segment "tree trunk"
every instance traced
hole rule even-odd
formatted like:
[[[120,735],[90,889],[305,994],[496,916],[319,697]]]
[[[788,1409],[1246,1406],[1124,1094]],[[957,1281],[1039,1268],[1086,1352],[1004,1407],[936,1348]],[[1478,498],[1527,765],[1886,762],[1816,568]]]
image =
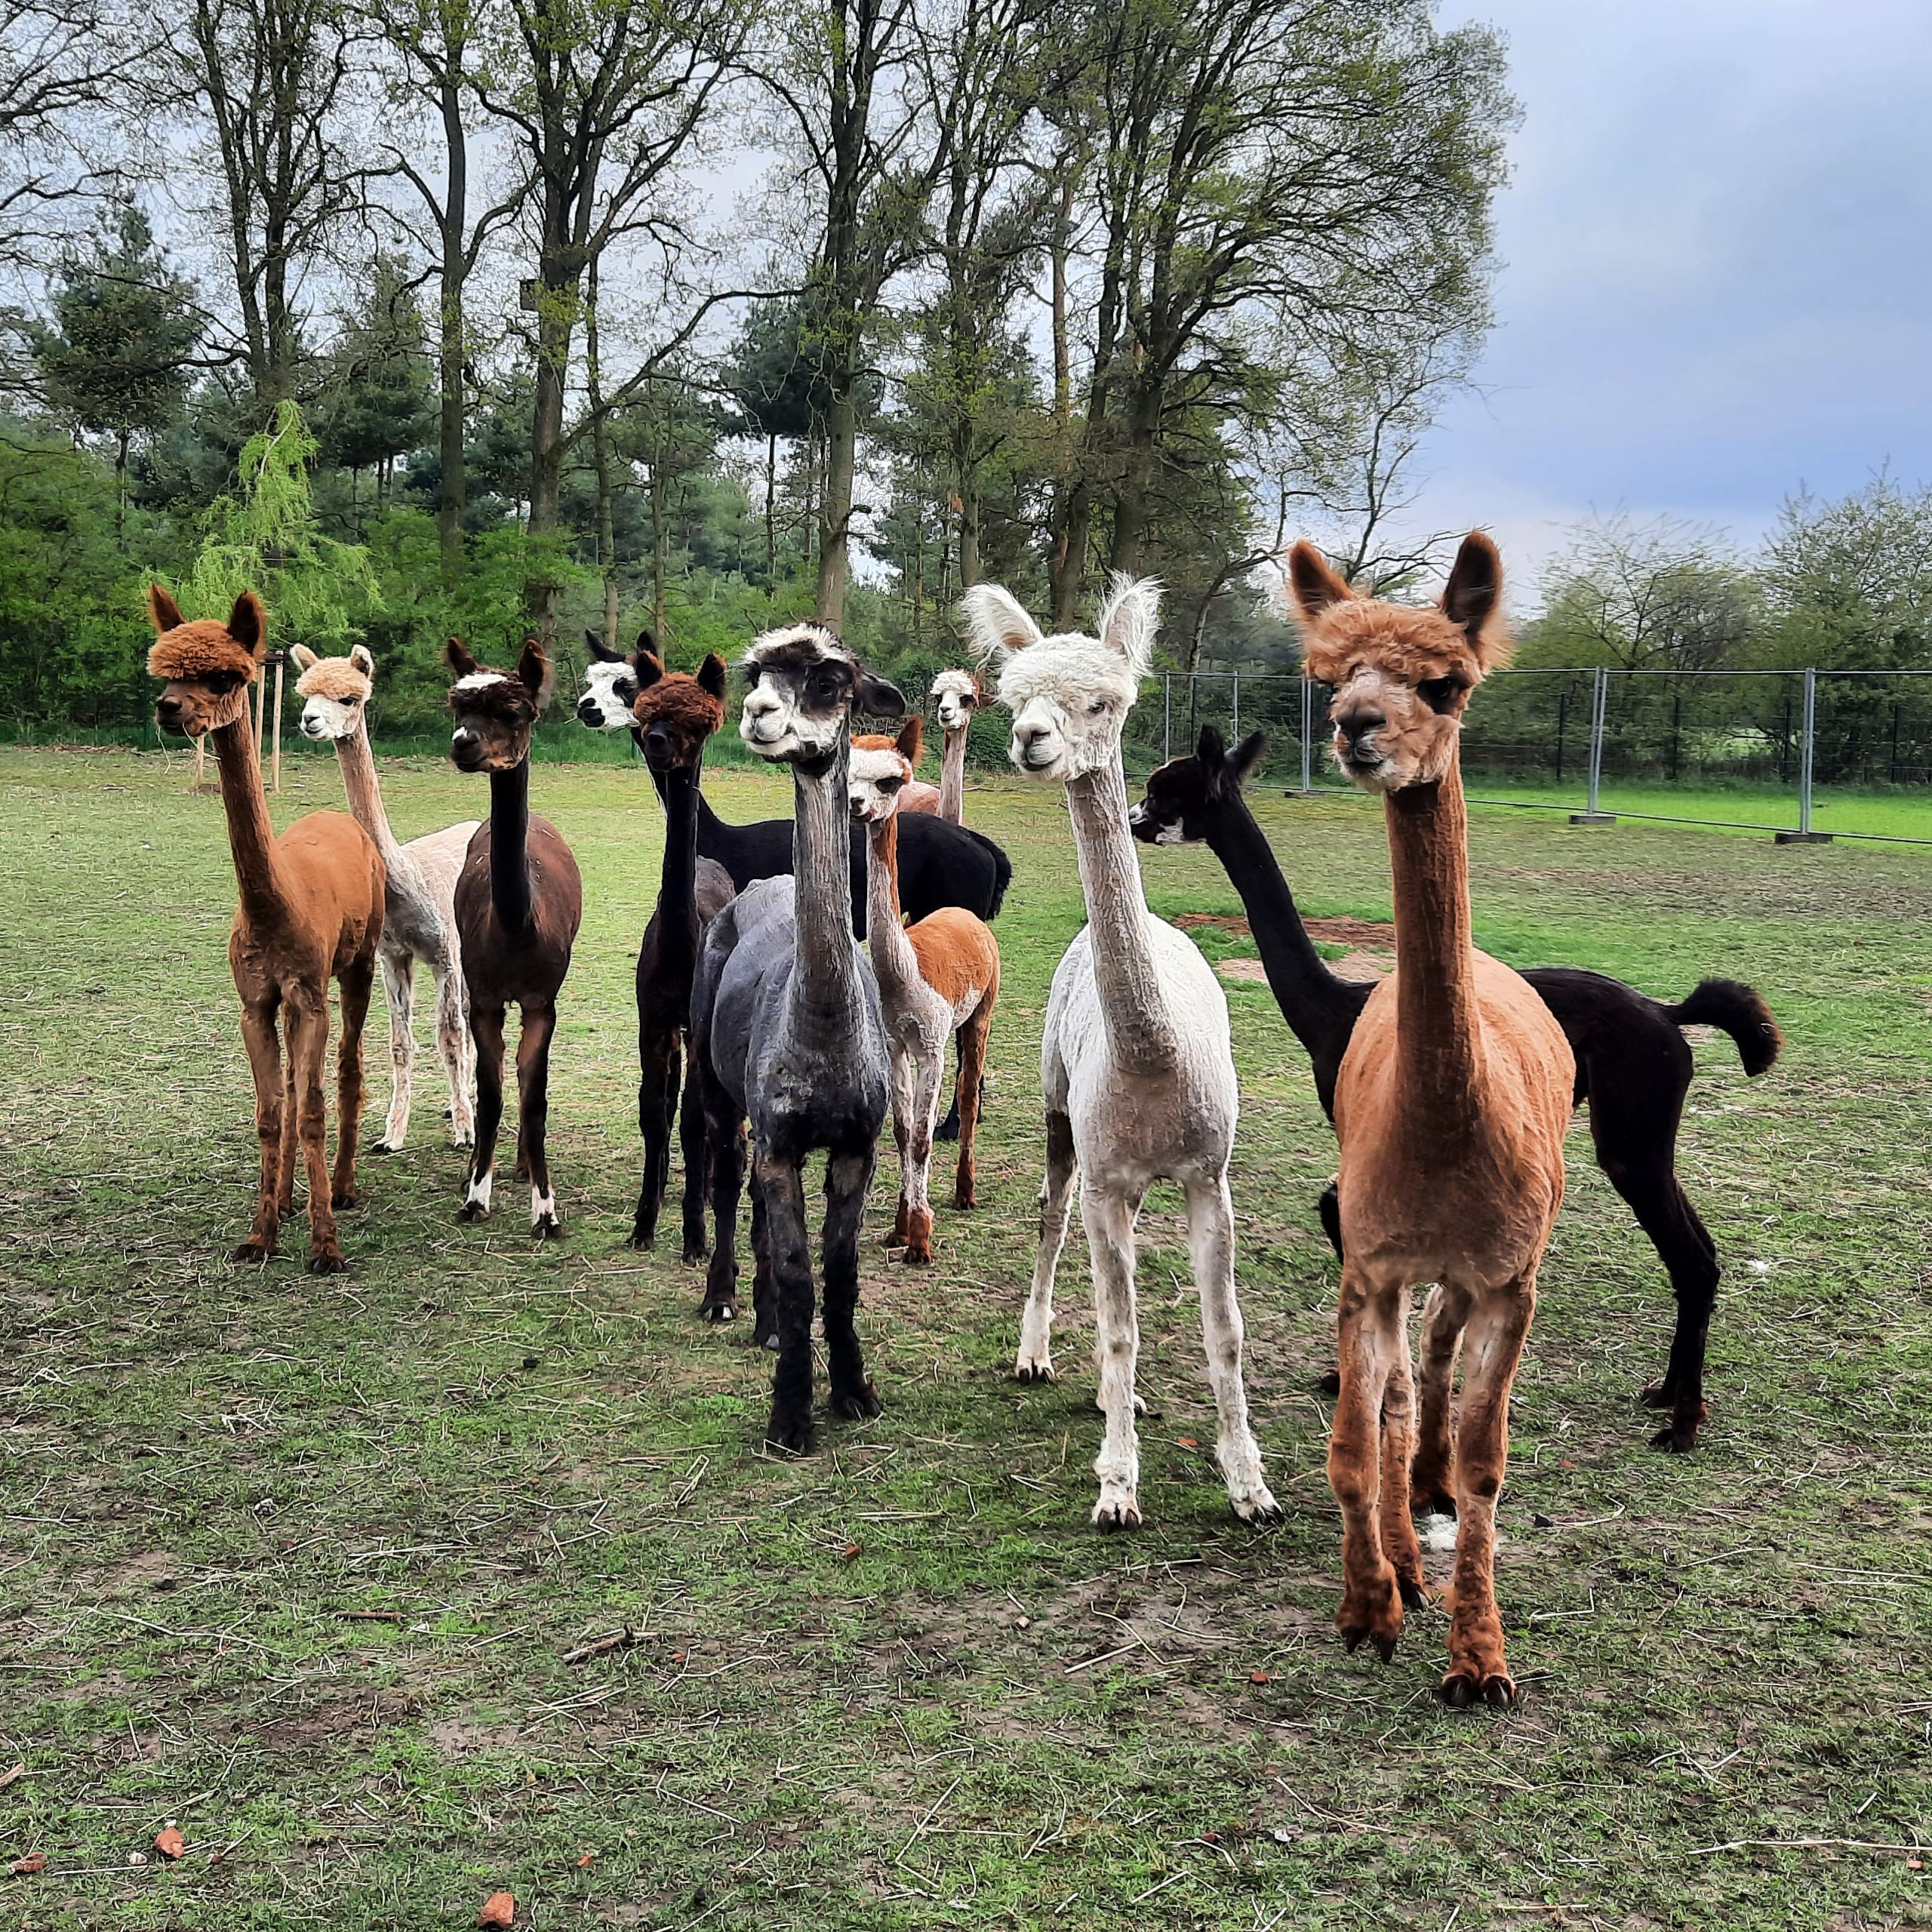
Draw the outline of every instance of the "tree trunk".
[[[764,514],[768,604],[775,598],[776,582],[775,509],[776,433],[768,435],[768,448]]]
[[[591,414],[592,457],[597,496],[597,558],[603,583],[606,638],[617,648],[617,589],[614,577],[614,494],[608,420],[600,383],[598,264],[592,263],[588,278],[586,312],[586,365],[587,405]]]
[[[454,79],[454,56],[439,91],[445,138],[446,192],[442,209],[438,352],[440,486],[437,519],[441,579],[446,590],[455,588],[464,567],[463,522],[466,505],[464,376],[464,300],[465,297],[467,152],[462,97]]]
[[[844,380],[827,410],[825,435],[825,474],[820,520],[820,541],[816,614],[819,620],[835,630],[841,623],[849,578],[849,539],[856,463],[857,411],[852,380]]]

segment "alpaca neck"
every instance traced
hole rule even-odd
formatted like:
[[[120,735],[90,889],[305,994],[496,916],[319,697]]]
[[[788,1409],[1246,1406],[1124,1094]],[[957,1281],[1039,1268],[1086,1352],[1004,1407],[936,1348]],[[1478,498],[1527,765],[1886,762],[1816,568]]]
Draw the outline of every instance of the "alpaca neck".
[[[852,934],[849,800],[849,747],[843,737],[825,768],[811,769],[794,764],[793,871],[798,952],[790,990],[795,1017],[823,1029],[849,1023],[860,1002],[857,949]]]
[[[527,757],[512,768],[491,773],[491,881],[492,903],[499,925],[506,933],[521,932],[528,928],[531,917],[532,897],[527,853],[529,768]]]
[[[888,995],[921,980],[916,955],[903,924],[898,883],[898,818],[896,814],[867,826],[868,883],[868,934],[873,967],[883,994]]]
[[[665,776],[663,795],[668,824],[660,875],[660,959],[682,958],[690,950],[695,915],[695,891],[700,793],[698,769],[679,767]]]
[[[1331,971],[1311,940],[1269,841],[1244,800],[1225,801],[1211,823],[1206,842],[1222,864],[1244,906],[1271,990],[1288,1025],[1305,1049],[1319,1060],[1331,1050],[1338,1061],[1361,1004],[1358,991]]]
[[[1467,878],[1466,810],[1458,763],[1454,759],[1440,783],[1410,787],[1386,795],[1385,813],[1391,850],[1396,940],[1398,1050],[1405,1103],[1438,1138],[1444,1124],[1468,1120],[1476,1112],[1485,1068],[1485,1054],[1474,986],[1475,973]]]
[[[954,824],[963,823],[964,776],[968,728],[962,726],[944,734],[940,785],[940,817]]]
[[[1149,912],[1128,822],[1128,802],[1124,772],[1117,755],[1106,768],[1070,780],[1066,789],[1091,934],[1092,961],[1106,1029],[1116,1057],[1131,1066],[1164,1066],[1174,1058],[1174,1042],[1148,933]]]
[[[267,808],[251,715],[245,706],[241,718],[211,732],[242,906],[252,921],[278,912],[286,901],[274,850],[274,832]]]
[[[392,866],[400,852],[386,814],[367,731],[359,728],[349,737],[336,739],[335,749],[350,811],[378,848],[386,864]]]

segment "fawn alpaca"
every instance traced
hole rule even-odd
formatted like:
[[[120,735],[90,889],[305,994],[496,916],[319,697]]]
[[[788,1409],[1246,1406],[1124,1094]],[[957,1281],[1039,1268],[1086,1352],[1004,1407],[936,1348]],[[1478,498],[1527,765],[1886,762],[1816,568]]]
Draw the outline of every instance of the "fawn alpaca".
[[[149,595],[155,638],[147,669],[165,686],[156,704],[157,723],[171,736],[212,736],[240,896],[228,947],[255,1092],[260,1164],[257,1203],[251,1230],[232,1258],[258,1261],[276,1254],[280,1220],[291,1212],[297,1141],[307,1172],[311,1272],[338,1272],[346,1267],[332,1210],[354,1204],[357,1140],[364,1096],[361,1036],[383,933],[386,875],[381,853],[352,817],[330,811],[308,814],[276,837],[270,824],[248,711],[248,688],[260,673],[266,647],[266,615],[253,591],[238,596],[226,622],[186,622],[168,592],[156,584]],[[337,1053],[337,1147],[332,1177],[325,1163],[322,1072],[328,1028],[328,989],[332,977],[340,983],[343,1025]],[[288,1063],[285,1086],[278,1022],[285,1038]]]
[[[1354,783],[1383,796],[1393,869],[1396,969],[1366,1002],[1343,1060],[1334,1091],[1343,1261],[1338,1346],[1340,1380],[1327,1466],[1343,1518],[1344,1596],[1336,1621],[1350,1649],[1367,1638],[1388,1659],[1402,1629],[1404,1604],[1423,1601],[1422,1556],[1411,1515],[1411,1495],[1453,1487],[1458,1520],[1444,1700],[1506,1705],[1515,1700],[1494,1593],[1494,1517],[1506,1463],[1509,1393],[1535,1306],[1537,1272],[1564,1194],[1564,1152],[1576,1066],[1561,1026],[1524,979],[1472,946],[1458,737],[1470,691],[1508,655],[1500,560],[1490,539],[1476,532],[1462,544],[1438,608],[1417,610],[1357,597],[1305,541],[1291,552],[1288,581],[1309,675],[1332,685],[1335,755]],[[1429,1282],[1418,1422],[1406,1324],[1411,1287]],[[1464,1357],[1460,1417],[1452,1451],[1449,1406],[1457,1352]]]

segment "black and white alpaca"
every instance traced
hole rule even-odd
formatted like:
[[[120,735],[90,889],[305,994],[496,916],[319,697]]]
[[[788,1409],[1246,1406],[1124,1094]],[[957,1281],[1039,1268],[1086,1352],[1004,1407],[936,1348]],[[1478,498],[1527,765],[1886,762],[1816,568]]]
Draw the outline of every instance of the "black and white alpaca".
[[[1755,989],[1725,979],[1705,978],[1684,1002],[1669,1007],[1604,974],[1574,968],[1537,968],[1522,973],[1561,1027],[1575,1056],[1577,1104],[1586,1103],[1598,1164],[1631,1208],[1668,1269],[1676,1297],[1677,1319],[1664,1378],[1642,1391],[1645,1402],[1672,1412],[1652,1446],[1679,1453],[1693,1447],[1706,1412],[1703,1370],[1709,1325],[1721,1272],[1715,1244],[1676,1177],[1676,1139],[1694,1063],[1681,1028],[1708,1023],[1731,1035],[1749,1077],[1762,1073],[1776,1060],[1782,1041],[1769,1010]],[[1264,734],[1255,731],[1229,752],[1218,730],[1203,728],[1195,755],[1166,763],[1152,775],[1131,821],[1137,838],[1160,846],[1205,843],[1222,863],[1243,903],[1269,985],[1285,1020],[1311,1058],[1320,1103],[1332,1118],[1337,1074],[1373,984],[1337,976],[1320,956],[1307,933],[1272,850],[1243,796],[1242,786],[1266,746]],[[1323,1225],[1340,1255],[1340,1224],[1332,1184],[1321,1202]]]
[[[929,815],[906,818],[900,829],[900,897],[903,915],[915,922],[943,906],[958,906],[989,922],[999,912],[1011,875],[1011,862],[1000,846],[983,834]],[[697,853],[724,867],[739,892],[757,880],[789,875],[792,867],[793,825],[784,819],[737,825],[720,819],[700,793],[698,800]],[[636,655],[627,658],[608,649],[595,632],[586,632],[592,658],[576,714],[579,722],[593,731],[636,732],[631,708],[643,687],[638,666],[653,651],[650,634],[642,635]],[[864,937],[868,883],[866,841],[860,829],[848,828],[848,899],[854,909],[855,936]],[[653,772],[661,798],[665,795],[663,777]]]
[[[881,1404],[866,1371],[856,1327],[859,1229],[890,1100],[890,1063],[875,975],[853,937],[848,848],[850,715],[855,709],[897,718],[905,703],[896,687],[871,676],[827,629],[809,622],[764,633],[747,653],[741,737],[760,757],[792,766],[795,802],[795,878],[757,881],[722,909],[709,928],[692,994],[691,1051],[706,1111],[716,1223],[706,1310],[719,1318],[735,1311],[735,1224],[747,1116],[756,1143],[752,1180],[757,1334],[778,1349],[768,1441],[798,1454],[811,1449],[813,1278],[802,1166],[810,1152],[827,1152],[822,1270],[830,1398],[834,1412],[854,1419],[878,1415]]]

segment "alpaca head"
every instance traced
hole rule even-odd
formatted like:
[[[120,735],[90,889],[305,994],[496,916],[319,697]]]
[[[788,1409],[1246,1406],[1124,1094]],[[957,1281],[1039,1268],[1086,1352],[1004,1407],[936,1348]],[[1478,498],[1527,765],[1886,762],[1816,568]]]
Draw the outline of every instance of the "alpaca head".
[[[630,714],[648,765],[660,776],[676,769],[694,771],[701,765],[705,741],[722,726],[728,676],[723,660],[715,654],[707,655],[696,675],[666,671],[655,655],[641,646],[634,667],[640,688]]]
[[[586,629],[585,637],[591,660],[585,667],[585,688],[575,707],[577,721],[590,729],[612,732],[631,729],[635,723],[632,708],[644,684],[639,669],[645,657],[656,661],[654,635],[648,629],[640,632],[635,654],[629,657],[607,647],[601,633]]]
[[[855,823],[866,824],[881,823],[897,812],[906,785],[912,781],[921,743],[921,721],[916,713],[908,719],[897,738],[884,734],[857,735],[852,739],[848,788],[851,816]]]
[[[1266,734],[1257,729],[1229,750],[1216,727],[1202,726],[1195,754],[1167,761],[1149,777],[1143,799],[1130,811],[1130,827],[1134,836],[1146,843],[1166,845],[1192,844],[1205,841],[1217,812],[1229,801],[1238,798],[1248,775],[1266,749]]]
[[[259,674],[265,656],[266,620],[262,602],[251,589],[238,595],[225,623],[209,619],[188,623],[168,592],[156,583],[150,587],[149,605],[157,638],[149,654],[148,672],[165,685],[155,710],[159,728],[173,735],[197,737],[240,720],[247,712],[247,688]]]
[[[372,655],[364,646],[355,645],[346,658],[321,659],[306,647],[297,645],[290,650],[290,660],[300,673],[294,688],[306,701],[299,726],[305,737],[319,740],[346,740],[365,728],[368,700],[372,691],[375,666]]]
[[[446,658],[456,677],[448,697],[456,723],[451,743],[451,757],[459,769],[469,773],[508,771],[528,758],[533,728],[551,696],[553,672],[548,657],[538,639],[526,638],[515,672],[507,672],[481,666],[460,638],[451,637],[446,642]]]
[[[936,719],[943,732],[948,734],[967,728],[976,709],[986,700],[984,682],[976,673],[961,669],[950,669],[938,673],[931,686]]]
[[[821,768],[836,754],[854,710],[898,720],[906,714],[905,699],[895,685],[871,675],[826,626],[808,621],[766,632],[755,639],[741,663],[748,687],[741,715],[740,737],[756,754],[771,761]]]
[[[1287,573],[1290,601],[1301,632],[1306,674],[1333,687],[1334,753],[1341,770],[1363,789],[1386,793],[1441,780],[1454,761],[1463,714],[1474,685],[1509,660],[1510,645],[1503,611],[1500,561],[1493,540],[1478,531],[1463,540],[1441,599],[1435,607],[1407,607],[1357,595],[1307,541],[1298,542],[1291,552]]]
[[[1132,580],[1116,574],[1100,609],[1097,637],[1072,632],[1045,636],[1017,600],[1001,587],[982,584],[968,590],[961,606],[973,645],[983,663],[998,672],[998,698],[1014,714],[1009,759],[1021,772],[1044,781],[1064,783],[1114,763],[1128,713],[1150,667],[1158,622],[1159,586],[1152,580]]]

